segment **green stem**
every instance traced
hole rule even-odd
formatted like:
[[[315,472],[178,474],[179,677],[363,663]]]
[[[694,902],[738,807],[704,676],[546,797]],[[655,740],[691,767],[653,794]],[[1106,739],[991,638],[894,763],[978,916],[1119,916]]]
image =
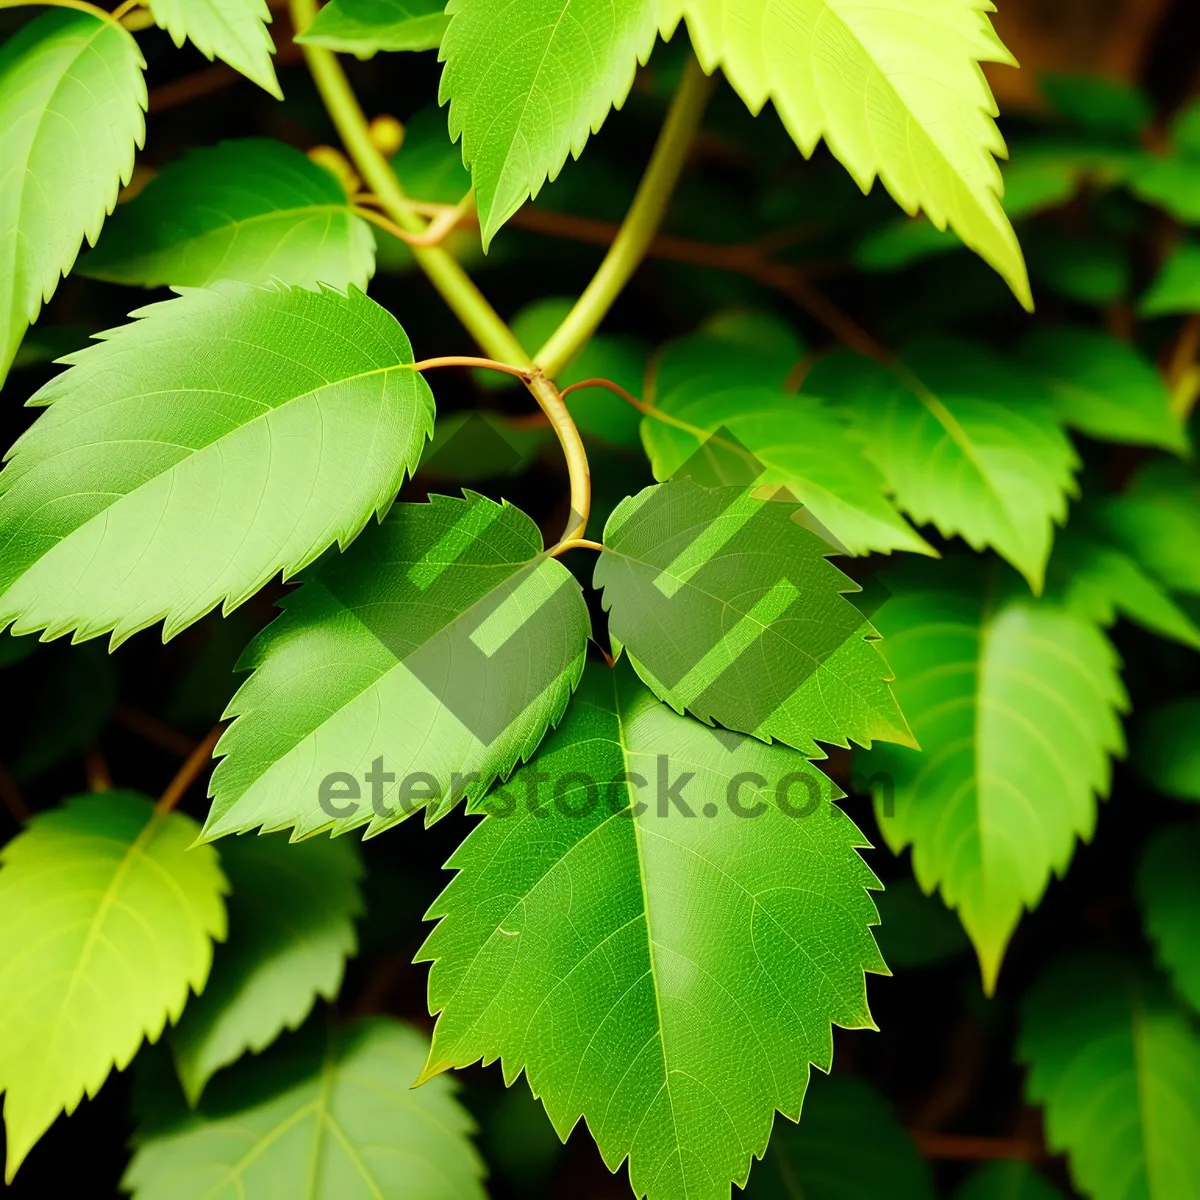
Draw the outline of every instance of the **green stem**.
[[[330,50],[303,44],[303,52],[323,102],[355,166],[389,216],[401,228],[418,235],[425,231],[427,223],[409,208],[404,192],[389,164],[371,140],[366,119],[339,61]],[[444,300],[489,357],[521,365],[529,364],[529,356],[457,261],[443,248],[415,246],[412,250],[414,258]],[[309,27],[317,12],[316,0],[290,0],[289,7],[294,28],[298,34]]]
[[[706,75],[693,57],[688,63],[638,190],[618,233],[597,272],[565,320],[536,355],[533,361],[552,379],[589,340],[641,262],[662,221],[715,83]]]

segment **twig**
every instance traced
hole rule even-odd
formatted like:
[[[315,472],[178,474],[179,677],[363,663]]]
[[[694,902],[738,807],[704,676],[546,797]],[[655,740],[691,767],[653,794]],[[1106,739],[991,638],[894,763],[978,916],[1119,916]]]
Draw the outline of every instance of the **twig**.
[[[1200,314],[1192,314],[1184,321],[1164,369],[1164,378],[1171,395],[1171,407],[1173,414],[1182,421],[1188,418],[1200,395],[1200,372],[1197,368],[1197,358],[1200,353]]]
[[[412,233],[405,230],[382,214],[360,203],[355,203],[354,210],[358,215],[382,228],[393,236],[411,246],[431,247],[441,244],[466,218],[474,216],[474,193],[472,189],[454,206],[438,206],[439,210],[423,233]],[[415,204],[410,211],[417,211]]]
[[[156,806],[156,812],[160,814],[169,813],[176,805],[192,784],[211,762],[212,753],[224,729],[223,725],[217,724],[194,749],[182,765],[160,798]]]
[[[157,718],[123,703],[118,702],[113,711],[113,719],[117,724],[161,749],[181,757],[187,757],[197,746],[196,740]]]
[[[430,369],[456,366],[488,369],[514,376],[526,382],[536,373],[532,368],[503,363],[489,358],[459,355],[425,358],[407,366],[418,372]]]
[[[572,392],[592,388],[602,388],[610,391],[619,396],[640,412],[648,414],[652,412],[652,406],[638,399],[625,389],[611,380],[603,378],[590,378],[570,385],[560,392],[563,399]]]
[[[151,114],[156,114],[211,94],[233,84],[246,81],[247,77],[222,63],[211,66],[150,90],[148,107]],[[300,61],[303,55],[302,47],[287,41],[280,48],[274,59],[276,66],[290,65]]]
[[[550,557],[557,557],[569,549],[584,548],[599,552],[603,552],[605,548],[603,544],[595,541],[583,538],[574,538],[558,542],[548,553]]]
[[[20,788],[11,775],[4,763],[0,761],[0,801],[15,820],[20,824],[25,822],[32,814]]]
[[[89,791],[95,793],[106,792],[112,789],[112,777],[106,760],[97,743],[93,743],[85,750],[85,769]]]
[[[578,429],[555,383],[538,369],[529,377],[524,379],[525,384],[548,419],[559,441],[567,464],[570,484],[570,511],[566,527],[560,539],[560,544],[580,539],[585,532],[591,505],[591,489],[590,470],[585,449]]]
[[[716,81],[705,73],[693,56],[689,59],[634,197],[602,263],[570,312],[533,359],[553,379],[589,340],[642,261],[663,220]]]
[[[1039,1162],[1049,1157],[1043,1145],[1026,1139],[965,1136],[912,1130],[911,1134],[921,1155],[930,1160],[982,1161],[1016,1159],[1031,1162]]]
[[[772,261],[764,252],[772,248],[774,236],[755,242],[733,245],[714,244],[661,234],[650,241],[645,257],[696,265],[742,274],[788,297],[851,349],[884,363],[894,363],[894,355],[815,288],[802,268]],[[543,211],[527,205],[510,218],[511,224],[545,235],[600,245],[610,245],[621,228],[616,223]]]

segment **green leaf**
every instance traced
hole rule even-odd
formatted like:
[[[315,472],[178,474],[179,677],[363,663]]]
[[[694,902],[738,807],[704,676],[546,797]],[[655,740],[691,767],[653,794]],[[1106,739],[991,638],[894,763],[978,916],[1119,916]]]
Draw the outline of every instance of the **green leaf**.
[[[104,340],[64,360],[74,366],[43,387],[30,403],[51,406],[12,448],[0,481],[0,629],[13,620],[15,632],[45,629],[51,638],[75,630],[75,641],[112,631],[114,644],[165,617],[164,636],[169,638],[220,603],[229,612],[280,570],[291,576],[335,541],[345,547],[375,513],[385,514],[432,429],[433,398],[421,377],[404,366],[414,361],[408,339],[393,317],[362,294],[251,287],[227,282],[140,310],[141,319],[102,335]]]
[[[462,138],[462,158],[473,174],[484,250],[507,219],[548,180],[556,177],[570,154],[579,157],[590,132],[598,130],[611,107],[621,105],[631,88],[637,63],[647,61],[657,35],[655,6],[635,0],[524,0],[518,5],[500,6],[492,0],[450,0],[446,10],[451,19],[441,44],[440,56],[445,63],[438,100],[449,103],[450,138]]]
[[[1200,1012],[1200,956],[1196,953],[1200,942],[1200,826],[1194,823],[1186,826],[1173,825],[1158,829],[1144,847],[1138,866],[1137,889],[1147,934],[1155,946],[1159,960],[1169,973],[1177,991],[1196,1012]]]
[[[672,340],[659,350],[649,365],[645,400],[664,404],[684,402],[694,392],[701,394],[743,384],[784,389],[791,375],[806,358],[806,346],[791,326],[772,314],[751,310],[731,310],[715,314],[694,334]]]
[[[1141,720],[1135,745],[1134,761],[1140,773],[1159,791],[1176,799],[1200,802],[1200,697],[1187,697],[1155,707]]]
[[[549,424],[529,425],[519,424],[501,414],[485,410],[467,410],[440,417],[435,426],[434,437],[422,457],[419,473],[422,480],[433,478],[461,483],[497,479],[518,474],[528,468],[542,449],[557,442]]]
[[[883,478],[848,435],[845,423],[818,400],[791,395],[786,383],[804,357],[804,347],[790,328],[761,313],[728,313],[695,335],[670,342],[658,356],[652,381],[656,408],[642,423],[642,439],[657,479],[669,479],[718,432],[748,450],[764,469],[755,479],[760,484],[782,484],[812,511],[817,520],[851,553],[900,549],[933,554],[932,548],[907,525],[883,494]]]
[[[156,1042],[168,1020],[178,1020],[190,990],[202,991],[212,962],[212,939],[225,937],[224,881],[215,852],[206,847],[190,848],[198,831],[194,822],[179,813],[156,814],[151,802],[135,793],[116,791],[68,799],[61,807],[37,815],[0,853],[0,1088],[5,1091],[4,1115],[7,1132],[7,1182],[60,1111],[73,1112],[85,1094],[95,1096],[114,1065],[124,1070],[145,1038]]]
[[[923,216],[896,220],[870,231],[856,246],[852,257],[854,265],[866,271],[894,271],[935,256],[963,248],[962,240],[949,228],[939,229]]]
[[[959,921],[936,897],[926,895],[912,878],[888,882],[885,890],[877,899],[881,922],[877,940],[886,961],[893,967],[911,968],[942,962],[967,949],[970,943]]]
[[[1030,1101],[1044,1105],[1047,1143],[1052,1152],[1068,1152],[1073,1183],[1092,1200],[1197,1200],[1200,1189],[1200,1035],[1155,979],[1148,979],[1121,959],[1089,957],[1055,965],[1027,996],[1019,1045],[1020,1057],[1031,1065],[1025,1084]]]
[[[226,712],[238,718],[220,741],[206,838],[253,829],[295,828],[297,837],[331,826],[336,832],[368,824],[372,836],[426,806],[427,823],[439,818],[463,797],[474,798],[532,753],[546,732],[561,716],[583,666],[590,621],[580,587],[560,561],[545,557],[536,525],[519,510],[468,492],[464,500],[434,495],[428,504],[398,504],[383,525],[363,536],[347,554],[324,562],[283,603],[284,613],[253,642],[240,665],[255,669]],[[371,783],[375,770],[391,777]]]
[[[1125,342],[1100,331],[1068,326],[1053,326],[1037,330],[1024,339],[1017,353],[1026,367],[1047,384],[1054,399],[1060,421],[1100,440],[1159,447],[1186,455],[1190,446],[1186,430],[1171,410],[1171,398],[1159,372],[1136,349]]]
[[[188,39],[208,59],[220,58],[279,100],[283,99],[271,57],[276,50],[266,26],[272,21],[266,0],[146,0],[157,25],[168,32],[178,48]]]
[[[1200,481],[1182,464],[1154,460],[1143,466],[1124,493],[1107,499],[1097,507],[1096,518],[1100,528],[1171,589],[1191,594],[1200,594]]]
[[[1065,1200],[1061,1192],[1026,1162],[1010,1160],[990,1162],[971,1175],[955,1194],[955,1200]]]
[[[1096,823],[1096,795],[1107,795],[1111,780],[1110,756],[1124,752],[1118,713],[1126,706],[1116,653],[1092,623],[1054,604],[1030,600],[1017,583],[972,560],[951,560],[932,568],[889,573],[885,581],[891,595],[873,617],[885,638],[896,675],[895,690],[922,751],[880,746],[867,755],[861,772],[890,781],[891,794],[875,784],[876,808],[882,832],[895,853],[912,846],[914,875],[927,894],[939,888],[947,905],[956,909],[977,950],[986,991],[993,991],[1005,949],[1024,911],[1038,906],[1053,873],[1064,874],[1073,856],[1077,838],[1090,839]]]
[[[1153,317],[1200,312],[1200,242],[1184,241],[1173,249],[1152,284],[1142,296],[1139,305],[1139,310],[1145,317]]]
[[[1078,74],[1043,74],[1039,80],[1042,92],[1053,109],[1068,120],[1090,134],[1135,142],[1154,117],[1153,106],[1142,92],[1129,84],[1097,76]]]
[[[206,1098],[196,1115],[141,1135],[121,1187],[138,1200],[243,1200],[247,1197],[304,1197],[308,1200],[487,1200],[481,1181],[484,1169],[469,1139],[474,1125],[446,1079],[412,1091],[428,1043],[417,1031],[390,1018],[359,1021],[329,1035],[327,1047],[299,1035],[263,1059],[248,1060],[214,1082],[210,1092],[222,1092],[219,1101]]]
[[[1033,308],[1027,274],[1018,241],[1000,202],[1004,186],[993,155],[1006,153],[993,119],[998,110],[978,63],[1014,61],[993,30],[984,7],[955,0],[928,0],[916,7],[908,0],[885,0],[868,7],[854,0],[790,0],[776,5],[764,0],[741,4],[728,0],[665,0],[661,20],[666,31],[684,16],[701,64],[710,72],[718,65],[754,114],[770,99],[800,150],[809,157],[822,137],[865,193],[877,177],[910,216],[923,208],[936,228],[950,227],[1004,277],[1023,306]]]
[[[1200,161],[1180,157],[1160,159],[1146,156],[1138,170],[1130,173],[1129,186],[1140,199],[1164,209],[1168,214],[1185,224],[1200,224]]]
[[[1006,360],[973,343],[929,339],[911,346],[898,370],[846,352],[820,359],[806,379],[802,392],[835,401],[846,412],[900,507],[920,525],[931,521],[945,536],[961,535],[977,551],[991,545],[1023,573],[1035,592],[1041,589],[1055,524],[1064,522],[1078,458],[1057,423],[1052,398]]]
[[[582,1115],[612,1171],[628,1156],[633,1191],[656,1200],[728,1200],[730,1182],[744,1183],[753,1159],[765,1151],[775,1109],[798,1119],[811,1064],[828,1071],[832,1056],[831,1026],[871,1027],[863,973],[886,971],[869,930],[877,918],[868,890],[879,885],[858,854],[864,838],[832,801],[838,790],[799,753],[744,737],[725,737],[660,705],[624,665],[614,670],[591,666],[567,718],[533,763],[475,808],[489,812],[447,864],[459,871],[428,914],[441,919],[417,958],[430,962],[429,1007],[440,1012],[425,1077],[451,1067],[499,1057],[510,1085],[523,1069],[563,1140]]]
[[[248,1051],[258,1054],[286,1029],[296,1029],[305,1021],[319,996],[332,1001],[341,987],[346,958],[357,949],[353,921],[363,908],[358,881],[363,869],[354,844],[347,839],[316,838],[292,845],[279,836],[228,839],[220,846],[220,861],[231,886],[228,942],[217,951],[212,975],[203,994],[189,1004],[171,1039],[177,1068],[188,1100],[194,1107],[212,1075]]]
[[[319,10],[314,22],[295,41],[303,44],[320,46],[366,59],[381,51],[420,51],[438,48],[448,23],[445,13],[445,0],[331,0]]]
[[[1056,231],[1031,240],[1031,261],[1036,279],[1051,291],[1072,301],[1090,306],[1103,306],[1118,303],[1129,295],[1132,284],[1132,270],[1127,250],[1121,242],[1104,238],[1075,237]]]
[[[656,479],[667,480],[713,437],[732,437],[764,467],[754,482],[785,486],[850,553],[859,555],[874,551],[905,550],[928,554],[937,553],[905,522],[885,495],[883,476],[852,437],[844,421],[816,396],[790,395],[777,388],[739,384],[707,392],[695,386],[671,392],[642,422],[644,442]]]
[[[867,1083],[849,1076],[835,1075],[827,1079],[818,1077],[804,1103],[802,1119],[796,1128],[777,1121],[766,1158],[752,1169],[745,1200],[879,1200],[932,1200],[935,1194],[930,1170],[919,1154],[912,1139],[896,1119],[887,1101]]]
[[[803,524],[809,514],[784,494],[766,500],[740,486],[704,487],[682,474],[621,501],[608,520],[593,582],[603,593],[615,653],[624,648],[638,674],[660,699],[711,724],[784,742],[819,758],[818,741],[844,746],[851,740],[868,746],[876,738],[913,742],[887,683],[892,676],[876,644],[876,633],[843,594],[860,589],[827,559],[834,548]]]
[[[1105,628],[1113,626],[1119,613],[1154,633],[1200,651],[1200,629],[1192,619],[1170,596],[1163,586],[1143,569],[1134,558],[1088,530],[1072,525],[1060,535],[1049,567],[1049,596],[1077,614]]]
[[[1186,157],[1200,158],[1200,102],[1193,101],[1182,109],[1171,121],[1170,134],[1172,145],[1178,153]]]
[[[12,362],[24,332],[75,260],[84,237],[93,245],[120,189],[132,175],[135,150],[142,145],[147,94],[142,74],[145,63],[131,35],[117,24],[76,10],[54,9],[34,18],[0,47],[0,111],[5,114],[0,136],[0,281],[0,383]]]
[[[111,282],[156,287],[164,285],[206,287],[223,278],[257,285],[276,280],[311,289],[322,283],[344,291],[350,284],[364,290],[374,271],[374,238],[368,223],[353,214],[343,187],[333,176],[295,148],[267,139],[242,139],[193,150],[161,172],[133,200],[118,207],[97,248],[80,263],[80,274]]]

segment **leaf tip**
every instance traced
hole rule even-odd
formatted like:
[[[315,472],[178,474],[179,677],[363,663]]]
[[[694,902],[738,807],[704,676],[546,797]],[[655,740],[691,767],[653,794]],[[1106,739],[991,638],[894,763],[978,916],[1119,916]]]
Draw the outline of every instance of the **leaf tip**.
[[[410,1086],[410,1090],[418,1089],[439,1075],[453,1068],[454,1064],[447,1060],[435,1060],[431,1054],[420,1074]]]

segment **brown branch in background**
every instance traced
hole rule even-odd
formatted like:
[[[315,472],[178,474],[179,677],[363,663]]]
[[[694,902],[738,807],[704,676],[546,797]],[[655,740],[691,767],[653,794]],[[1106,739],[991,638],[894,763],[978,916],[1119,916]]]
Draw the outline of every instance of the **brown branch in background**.
[[[976,1093],[986,1061],[987,1044],[978,1023],[968,1016],[958,1023],[951,1032],[946,1049],[944,1074],[912,1114],[911,1123],[913,1128],[932,1134],[944,1129],[954,1121]]]
[[[214,65],[157,87],[149,91],[149,112],[154,115],[212,94],[238,82],[246,82],[246,76],[223,64]],[[276,66],[287,66],[302,60],[303,53],[302,48],[289,40],[282,43],[274,59]]]
[[[1182,421],[1186,421],[1200,397],[1200,367],[1197,362],[1200,352],[1200,314],[1193,314],[1185,319],[1163,369],[1164,378],[1171,395],[1172,412]]]
[[[1049,1157],[1043,1145],[1033,1140],[1018,1138],[981,1137],[934,1133],[915,1129],[911,1133],[922,1156],[930,1160],[985,1161],[1005,1159],[1016,1159],[1031,1162],[1041,1162]]]
[[[217,724],[194,749],[185,761],[160,798],[156,806],[156,813],[163,814],[170,812],[190,787],[207,767],[211,765],[213,751],[224,729],[223,724]]]
[[[113,712],[113,720],[117,724],[146,741],[171,754],[186,758],[197,746],[196,740],[157,718],[118,701]]]
[[[90,792],[97,793],[106,792],[112,790],[112,777],[106,760],[97,743],[93,743],[85,750],[85,768],[88,787]]]
[[[890,352],[813,286],[804,268],[772,261],[768,254],[787,238],[797,239],[797,230],[769,235],[759,241],[736,245],[711,244],[665,234],[657,235],[650,244],[646,257],[697,265],[742,274],[785,295],[853,350],[887,364],[895,361]],[[604,246],[611,244],[619,229],[618,223],[549,212],[526,205],[509,219],[512,225],[548,236]]]
[[[0,801],[16,822],[23,823],[30,817],[31,811],[18,785],[11,775],[4,763],[0,761]]]

